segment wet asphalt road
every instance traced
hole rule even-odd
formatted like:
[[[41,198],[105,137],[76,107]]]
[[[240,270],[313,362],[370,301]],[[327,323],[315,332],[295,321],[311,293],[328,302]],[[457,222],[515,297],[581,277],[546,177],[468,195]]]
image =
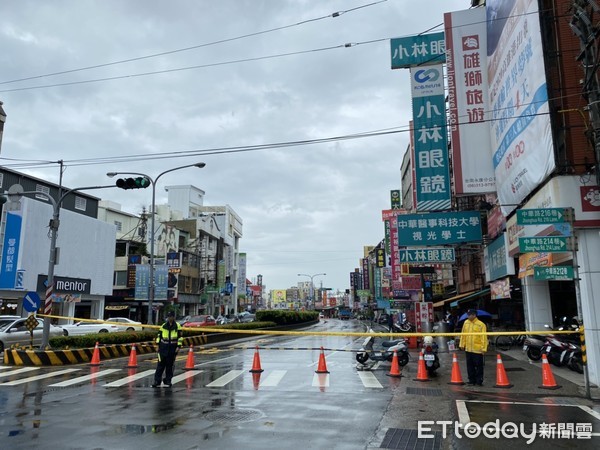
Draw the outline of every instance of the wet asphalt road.
[[[445,353],[440,354],[442,365],[438,377],[428,382],[415,381],[417,366],[415,357],[403,370],[403,378],[387,377],[391,365],[384,363],[370,372],[356,371],[355,354],[344,350],[359,348],[363,338],[297,336],[262,338],[245,342],[247,349],[229,349],[231,342],[222,347],[195,353],[195,370],[184,371],[187,351],[178,358],[173,388],[150,388],[156,362],[154,354],[138,357],[139,368],[126,370],[127,359],[104,361],[98,369],[85,365],[25,370],[0,366],[0,447],[14,449],[48,448],[85,449],[305,448],[310,449],[421,448],[525,448],[599,448],[600,412],[597,402],[582,399],[579,386],[557,376],[563,387],[556,391],[538,390],[540,366],[521,361],[506,354],[505,363],[513,388],[508,390],[494,389],[495,354],[487,358],[485,387],[450,386],[451,356]],[[459,438],[450,427],[444,439],[440,423],[431,424],[431,438],[417,439],[418,422],[422,420],[485,424],[498,419],[500,425],[510,421],[525,424],[530,432],[533,423],[591,423],[593,435],[590,440],[538,438],[528,447],[524,439],[484,438]],[[364,331],[360,322],[329,320],[305,331]],[[261,375],[250,374],[256,344],[269,349],[260,350]],[[325,352],[328,375],[316,374],[321,346],[331,350]],[[308,350],[279,350],[292,347],[312,348]]]

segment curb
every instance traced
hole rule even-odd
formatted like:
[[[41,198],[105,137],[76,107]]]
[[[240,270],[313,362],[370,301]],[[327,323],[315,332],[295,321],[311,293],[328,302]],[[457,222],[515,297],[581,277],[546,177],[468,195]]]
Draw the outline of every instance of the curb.
[[[62,350],[46,350],[6,349],[4,352],[4,364],[18,366],[59,366],[73,364],[89,363],[92,359],[94,348],[89,348]],[[132,347],[134,343],[128,344],[103,345],[99,346],[101,360],[123,357],[129,356]],[[157,344],[150,342],[135,343],[137,354],[145,354],[157,352]],[[207,343],[207,338],[204,334],[199,336],[187,337],[183,339],[184,346],[195,345],[203,345]]]

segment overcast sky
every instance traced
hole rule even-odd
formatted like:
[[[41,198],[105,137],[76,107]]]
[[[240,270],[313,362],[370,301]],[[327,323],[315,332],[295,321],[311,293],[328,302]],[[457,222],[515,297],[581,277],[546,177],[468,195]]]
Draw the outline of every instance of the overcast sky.
[[[285,289],[309,278],[296,275],[326,273],[326,277],[315,277],[315,284],[338,289],[349,289],[349,273],[357,267],[365,245],[376,245],[384,236],[380,210],[389,208],[389,190],[400,188],[400,164],[408,143],[407,127],[411,116],[408,70],[390,70],[390,38],[420,33],[443,23],[443,12],[467,9],[471,0],[305,1],[269,0],[170,1],[142,0],[51,1],[21,0],[0,3],[0,99],[7,114],[0,164],[58,184],[60,159],[66,163],[63,184],[68,187],[110,184],[105,172],[130,170],[154,176],[172,167],[204,161],[205,169],[186,169],[162,176],[157,185],[157,204],[166,203],[165,185],[192,184],[206,191],[205,205],[230,205],[243,220],[242,252],[248,253],[247,274],[252,281],[260,273],[267,289]],[[125,191],[116,188],[88,193],[122,204],[122,210],[137,214],[151,203],[151,190]],[[325,142],[248,151],[249,146],[325,139]],[[346,139],[353,134],[396,131],[358,139]],[[239,146],[240,152],[213,150]]]

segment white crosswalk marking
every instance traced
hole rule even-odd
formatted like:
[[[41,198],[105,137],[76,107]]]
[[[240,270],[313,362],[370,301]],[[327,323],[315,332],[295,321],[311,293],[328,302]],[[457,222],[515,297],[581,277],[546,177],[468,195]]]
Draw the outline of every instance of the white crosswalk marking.
[[[372,372],[364,372],[360,371],[356,373],[359,375],[359,376],[364,386],[364,387],[371,388],[383,388],[383,387]]]
[[[272,370],[264,380],[260,382],[260,387],[273,387],[278,385],[281,380],[285,375],[287,372],[287,370]]]
[[[321,374],[315,373],[313,377],[312,386],[315,387],[329,387],[329,374]]]
[[[181,381],[183,381],[190,378],[195,376],[203,372],[202,370],[190,370],[178,375],[174,376],[172,379],[172,384],[175,384]]]
[[[118,369],[107,369],[102,371],[101,371],[87,375],[78,377],[73,379],[49,385],[49,387],[65,387],[91,380],[93,380],[112,373],[121,371]]]
[[[147,377],[155,373],[155,369],[151,369],[120,379],[110,383],[105,384],[104,387],[119,387],[127,384],[142,378]]]
[[[0,366],[0,370],[7,370],[12,368],[12,366]]]
[[[205,386],[207,387],[222,387],[241,375],[246,371],[243,370],[232,370],[227,373],[219,378]]]
[[[0,378],[8,377],[12,375],[16,375],[22,373],[39,370],[39,367],[25,367],[18,369],[7,372],[4,372],[0,373]]]
[[[60,375],[77,371],[82,369],[65,369],[58,371],[35,376],[9,382],[3,383],[0,385],[7,386],[13,386],[43,379],[48,378],[54,377]]]

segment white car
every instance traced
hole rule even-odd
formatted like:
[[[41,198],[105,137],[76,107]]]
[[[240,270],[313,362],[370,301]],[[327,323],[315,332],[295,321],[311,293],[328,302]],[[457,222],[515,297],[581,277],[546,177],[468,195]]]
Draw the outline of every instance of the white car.
[[[108,324],[89,322],[78,322],[73,324],[67,325],[61,325],[63,332],[63,336],[70,336],[83,335],[93,333],[102,333],[115,332],[119,331],[117,326]]]
[[[142,331],[143,329],[141,322],[134,321],[128,318],[122,317],[113,317],[105,320],[105,322],[108,322],[114,325],[117,323],[119,324],[117,325],[118,331]]]
[[[31,342],[31,335],[25,324],[27,319],[19,316],[0,316],[0,353],[11,346],[17,344],[21,346],[28,346]],[[40,345],[42,340],[44,322],[42,318],[37,318],[38,324],[33,331],[33,346]],[[50,327],[49,337],[61,336],[63,332],[60,328],[51,324]]]

